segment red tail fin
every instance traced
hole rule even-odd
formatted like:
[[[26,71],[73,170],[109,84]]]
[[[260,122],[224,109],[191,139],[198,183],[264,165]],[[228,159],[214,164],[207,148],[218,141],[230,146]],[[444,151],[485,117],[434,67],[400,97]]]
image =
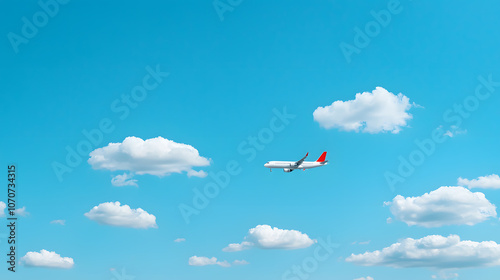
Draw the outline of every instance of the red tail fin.
[[[323,162],[325,161],[327,152],[323,152],[321,156],[318,158],[317,162]]]

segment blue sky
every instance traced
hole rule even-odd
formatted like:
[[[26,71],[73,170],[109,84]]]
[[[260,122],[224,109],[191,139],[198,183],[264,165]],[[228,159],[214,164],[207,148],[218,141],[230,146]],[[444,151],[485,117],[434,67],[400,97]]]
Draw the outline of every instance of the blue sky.
[[[419,197],[445,186],[457,186],[458,178],[472,179],[499,174],[498,124],[500,99],[498,85],[456,128],[443,114],[473,97],[482,78],[500,82],[500,40],[497,35],[499,4],[493,1],[474,3],[467,1],[369,1],[303,1],[292,4],[285,1],[222,1],[217,5],[234,5],[220,18],[212,1],[89,2],[71,1],[62,5],[26,42],[12,45],[11,32],[23,37],[23,16],[30,21],[43,9],[38,3],[3,2],[0,48],[2,93],[2,166],[17,164],[18,206],[30,213],[18,220],[18,259],[30,252],[50,251],[73,259],[74,265],[67,270],[19,265],[15,274],[6,270],[6,240],[0,238],[1,279],[119,279],[115,273],[123,270],[137,279],[286,279],[285,271],[313,257],[319,242],[301,249],[254,248],[237,252],[222,251],[230,243],[241,243],[258,224],[301,232],[313,240],[330,239],[339,246],[311,272],[308,279],[431,279],[432,275],[459,273],[458,279],[497,279],[498,266],[457,269],[436,269],[425,267],[397,268],[379,264],[368,266],[345,260],[350,256],[381,250],[406,238],[420,239],[432,235],[458,235],[462,240],[499,242],[500,224],[497,215],[449,224],[437,217],[438,205],[430,205],[428,219],[440,220],[440,226],[426,227],[420,221],[411,226],[403,217],[408,212],[383,204],[397,197]],[[67,147],[74,149],[86,139],[81,131],[98,129],[102,120],[112,127],[90,150],[107,147],[109,143],[121,143],[128,137],[147,139],[160,137],[192,146],[210,165],[192,167],[196,171],[219,173],[232,161],[242,170],[187,224],[179,209],[179,204],[191,205],[195,190],[201,190],[214,179],[208,177],[186,176],[186,172],[157,175],[139,174],[142,167],[113,170],[92,168],[88,151],[70,171],[58,177],[53,167],[56,162],[66,165]],[[338,126],[327,129],[312,117],[315,110],[338,101],[355,100],[357,93],[373,93],[377,86],[409,98],[411,119],[406,119],[398,133],[348,130]],[[84,215],[100,204],[117,201],[134,209],[140,208],[156,218],[156,227],[140,228],[102,224]],[[399,175],[400,156],[407,159],[417,148],[415,140],[429,139],[438,126],[451,133],[411,174],[391,188],[386,179],[387,172]],[[343,42],[355,46],[356,28],[364,29],[374,18],[371,12],[389,11],[388,5],[397,5],[399,11],[359,51],[346,58],[340,46]],[[298,160],[308,151],[313,161],[324,151],[328,151],[329,166],[290,173],[266,170],[262,165],[269,160]],[[285,109],[292,117],[251,160],[237,148],[270,127],[270,121]],[[164,73],[142,100],[134,103],[126,116],[111,105],[125,106],[122,95],[129,95],[149,74],[148,67]],[[218,265],[192,266],[188,261],[191,256],[217,257],[218,261],[247,260],[247,265],[224,267]],[[485,194],[479,206],[500,204],[500,188],[485,187],[469,190]],[[112,177],[131,173],[138,186],[112,186]],[[450,204],[448,209],[461,209],[462,205]],[[50,223],[55,220],[65,220],[65,225]],[[173,242],[177,238],[185,238],[185,242]],[[7,234],[3,225],[0,236]],[[6,202],[6,191],[0,198]]]

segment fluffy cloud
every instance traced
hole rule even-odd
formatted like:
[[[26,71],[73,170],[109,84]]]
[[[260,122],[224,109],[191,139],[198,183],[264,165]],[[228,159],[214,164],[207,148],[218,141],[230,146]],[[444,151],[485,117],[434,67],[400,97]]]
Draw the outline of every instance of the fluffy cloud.
[[[26,207],[24,206],[21,208],[19,208],[14,211],[17,216],[20,216],[24,217],[29,215],[30,213],[26,211]],[[4,217],[5,215],[5,210],[7,205],[4,202],[0,201],[0,217]]]
[[[245,260],[235,260],[234,262],[233,260],[233,265],[246,265],[250,263]]]
[[[490,175],[486,176],[481,176],[476,179],[472,179],[472,180],[462,178],[458,178],[458,185],[462,186],[466,186],[470,189],[474,188],[495,189],[499,189],[500,187],[500,179],[499,175],[495,174]]]
[[[318,122],[321,126],[327,129],[336,128],[347,131],[361,131],[367,133],[373,133],[386,132],[399,133],[402,127],[407,126],[407,121],[411,119],[412,115],[407,112],[413,105],[409,103],[409,98],[400,93],[396,95],[381,87],[377,87],[371,92],[357,93],[354,100],[344,101],[339,100],[334,102],[330,106],[318,107],[313,114],[314,120]]]
[[[0,217],[6,216],[5,215],[4,211],[6,207],[6,204],[4,202],[0,201]]]
[[[20,216],[25,217],[29,215],[30,213],[26,211],[26,207],[24,206],[21,208],[19,208],[15,210],[15,214],[18,216]]]
[[[217,258],[213,257],[211,258],[200,256],[202,257],[195,256],[193,256],[189,258],[189,262],[188,262],[190,266],[201,266],[214,265],[218,265],[224,267],[228,267],[231,265],[226,261],[218,261]]]
[[[120,202],[106,202],[92,208],[89,212],[84,214],[88,218],[101,224],[124,227],[137,228],[157,228],[156,217],[140,208],[136,209],[132,209],[127,205],[120,206]]]
[[[241,251],[249,249],[254,246],[254,244],[250,242],[244,241],[240,243],[232,243],[227,246],[228,247],[223,248],[223,251],[228,252],[232,252]]]
[[[473,193],[468,189],[461,187],[442,187],[436,190],[418,197],[404,197],[400,195],[396,196],[391,202],[384,203],[390,206],[390,210],[396,219],[404,222],[411,226],[416,225],[426,227],[438,227],[446,225],[473,225],[484,221],[491,217],[496,217],[496,206],[492,204],[486,199],[484,194],[479,192]]]
[[[116,176],[112,178],[111,182],[113,186],[119,186],[117,187],[126,186],[138,186],[137,184],[137,180],[133,179],[130,179],[134,176],[131,174],[123,173],[125,174],[120,175],[116,175]]]
[[[191,266],[201,266],[214,265],[218,265],[222,267],[229,267],[232,265],[227,261],[219,261],[214,257],[210,258],[202,256],[201,257],[195,256],[193,256],[189,258],[188,264]],[[234,260],[232,264],[238,266],[239,265],[245,265],[250,264],[245,260]]]
[[[357,255],[353,254],[345,260],[363,266],[386,266],[399,268],[418,267],[425,267],[437,269],[450,269],[472,267],[495,266],[500,265],[500,245],[493,241],[476,242],[472,241],[461,241],[459,236],[453,235],[446,237],[438,235],[432,235],[419,239],[407,238],[384,249]]]
[[[67,221],[63,220],[54,220],[50,222],[52,224],[56,224],[65,225],[65,222]]]
[[[264,249],[297,249],[309,247],[317,241],[309,238],[307,234],[302,233],[296,230],[286,230],[275,227],[273,228],[268,225],[259,225],[254,228],[250,229],[245,239],[242,243],[233,243],[224,248],[223,251],[230,252],[240,251],[256,247]]]
[[[375,279],[369,276],[365,277],[364,277],[353,279],[356,280],[373,280]]]
[[[186,239],[184,238],[178,238],[174,240],[174,242],[178,242],[177,243],[186,241]]]
[[[51,252],[43,249],[39,252],[28,252],[25,256],[21,258],[21,261],[27,266],[41,267],[54,268],[61,268],[68,269],[73,267],[74,263],[73,259],[68,257],[62,257],[55,252]]]
[[[188,177],[198,177],[203,178],[207,176],[209,174],[202,170],[197,171],[193,170],[188,170],[187,173]]]
[[[113,171],[118,170],[123,170],[139,174],[149,174],[159,176],[164,176],[173,173],[179,173],[186,172],[190,176],[205,177],[206,173],[202,171],[195,171],[192,167],[208,166],[211,162],[206,158],[200,156],[198,150],[189,145],[175,142],[171,140],[159,137],[144,140],[137,137],[128,137],[121,143],[111,143],[104,147],[96,149],[90,153],[90,158],[87,162],[95,169],[105,169]]]

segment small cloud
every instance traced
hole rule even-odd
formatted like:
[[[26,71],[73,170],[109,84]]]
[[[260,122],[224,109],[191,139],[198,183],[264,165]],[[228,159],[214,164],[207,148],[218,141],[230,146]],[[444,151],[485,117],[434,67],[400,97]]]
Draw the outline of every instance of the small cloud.
[[[364,277],[353,279],[356,280],[373,280],[375,279],[369,276],[365,277]]]
[[[235,260],[234,262],[233,260],[233,265],[247,265],[250,263],[245,260]]]
[[[412,107],[421,109],[425,109],[425,107],[414,102],[412,103]]]
[[[328,129],[335,128],[346,131],[353,131],[373,134],[383,132],[390,132],[396,134],[400,132],[402,128],[407,126],[407,122],[412,119],[412,115],[408,112],[412,107],[416,107],[415,103],[410,103],[409,98],[401,93],[396,95],[381,87],[377,87],[371,92],[356,93],[354,100],[345,101],[339,100],[335,101],[330,105],[323,107],[318,107],[313,113],[314,120],[319,123],[321,127]]]
[[[498,266],[500,265],[500,245],[493,241],[489,241],[477,242],[469,240],[461,240],[459,236],[453,235],[446,237],[438,235],[430,235],[419,239],[407,238],[399,241],[383,249],[356,255],[352,254],[346,261],[363,266],[384,266],[396,268],[411,268],[424,267],[442,270],[447,269]]]
[[[240,243],[234,243],[230,244],[226,247],[222,249],[223,251],[228,252],[234,252],[246,250],[251,248],[254,244],[250,242],[244,241]]]
[[[188,264],[191,266],[201,266],[214,265],[218,265],[222,267],[229,267],[232,265],[226,261],[218,261],[217,258],[214,257],[210,258],[202,256],[201,257],[195,256],[193,256],[189,258]]]
[[[231,265],[230,263],[226,261],[221,261],[223,262],[217,262],[217,265],[224,267],[230,267]]]
[[[240,243],[233,243],[224,248],[223,251],[228,252],[242,251],[254,247],[265,249],[295,249],[306,248],[317,242],[316,240],[310,239],[308,235],[295,230],[286,230],[275,227],[274,228],[268,225],[259,225],[254,228],[250,229],[244,241]]]
[[[18,216],[20,216],[25,217],[29,215],[30,213],[26,211],[26,207],[24,206],[21,208],[19,208],[15,210],[15,214]]]
[[[208,173],[202,170],[198,171],[193,170],[189,170],[187,173],[187,176],[190,177],[196,177],[203,178],[207,176],[208,174]]]
[[[184,238],[178,238],[174,240],[174,242],[178,242],[177,243],[186,241],[186,239]]]
[[[0,201],[0,217],[6,216],[5,215],[4,211],[6,207],[6,204],[4,202]]]
[[[127,205],[122,205],[118,202],[106,202],[93,207],[89,212],[84,214],[88,218],[97,222],[100,224],[123,227],[138,228],[146,229],[147,228],[157,228],[156,217],[153,215],[140,208],[134,209]]]
[[[468,189],[461,187],[440,187],[439,189],[432,191],[421,196],[413,197],[405,197],[398,195],[392,200],[390,208],[391,212],[397,220],[402,221],[411,226],[417,225],[429,228],[450,225],[474,225],[485,221],[490,218],[495,218],[497,215],[496,210],[496,206],[486,199],[485,195],[480,192],[473,193]]]
[[[121,187],[122,186],[133,186],[138,187],[137,181],[139,180],[131,179],[133,176],[133,175],[129,173],[125,173],[121,175],[116,175],[116,176],[112,178],[111,182],[113,186]]]
[[[476,179],[468,180],[470,179],[465,179],[461,177],[458,178],[458,185],[462,186],[466,186],[470,189],[474,188],[493,189],[500,189],[500,179],[499,175],[495,174],[490,175],[486,176],[481,176]]]
[[[68,257],[61,257],[59,254],[42,249],[40,252],[29,252],[23,257],[21,259],[25,266],[38,267],[55,268],[59,268],[68,269],[73,267],[74,263],[73,259]]]
[[[459,275],[458,273],[451,273],[441,272],[437,275],[432,275],[431,277],[434,279],[458,279]]]
[[[64,220],[54,220],[49,223],[53,224],[57,224],[62,225],[64,226],[66,221]]]
[[[169,175],[173,173],[181,173],[185,172],[190,176],[195,176],[202,177],[207,173],[200,171],[196,171],[192,168],[206,166],[210,166],[210,160],[200,155],[197,149],[190,145],[176,142],[162,137],[158,137],[144,140],[140,138],[131,136],[126,138],[120,143],[110,143],[106,146],[92,151],[88,160],[93,169],[104,169],[112,171],[121,170],[130,172],[137,175],[148,174],[161,177]]]
[[[355,244],[362,245],[368,245],[371,241],[369,240],[367,241],[363,241],[361,242],[355,241],[350,244],[355,245],[357,245]]]
[[[466,134],[467,132],[468,131],[464,129],[460,129],[460,127],[453,125],[449,127],[449,129],[444,132],[444,135],[448,136],[451,138],[457,136],[455,135]],[[443,126],[439,126],[438,129],[443,129]]]

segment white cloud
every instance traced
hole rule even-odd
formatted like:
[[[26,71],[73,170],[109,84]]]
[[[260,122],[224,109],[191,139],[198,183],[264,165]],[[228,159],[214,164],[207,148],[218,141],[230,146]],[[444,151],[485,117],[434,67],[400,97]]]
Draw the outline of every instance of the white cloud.
[[[235,260],[234,262],[233,260],[233,265],[247,265],[250,263],[245,260]]]
[[[499,175],[495,174],[490,175],[486,176],[481,176],[476,179],[472,179],[472,180],[462,178],[458,178],[458,185],[462,186],[466,186],[470,189],[474,188],[493,189],[500,189],[500,179]]]
[[[189,258],[189,265],[194,266],[200,266],[213,265],[217,264],[217,258],[213,257],[211,258],[200,256],[202,257],[195,256],[193,256]]]
[[[186,241],[186,239],[184,238],[178,238],[174,240],[174,242],[178,242],[177,243]]]
[[[364,277],[353,279],[356,280],[373,280],[375,279],[369,276],[365,277]]]
[[[26,207],[24,206],[21,208],[19,208],[15,210],[15,214],[18,216],[20,216],[24,217],[29,215],[30,213],[26,211]]]
[[[323,107],[318,107],[313,114],[314,120],[318,122],[321,126],[327,129],[336,128],[347,131],[359,131],[367,133],[372,133],[387,132],[398,133],[403,127],[407,126],[407,121],[412,119],[412,115],[407,112],[410,108],[419,106],[409,102],[409,98],[400,93],[396,95],[381,87],[377,87],[371,92],[357,93],[354,100],[343,101],[339,100],[335,101],[331,105]]]
[[[24,206],[21,208],[19,208],[14,211],[17,216],[21,216],[24,217],[29,215],[30,213],[26,211],[26,207]],[[0,201],[0,217],[4,217],[5,215],[5,210],[7,207],[6,203]]]
[[[89,212],[84,214],[88,218],[101,224],[124,227],[137,228],[157,228],[156,217],[140,208],[136,209],[132,209],[127,205],[120,206],[120,202],[106,202],[92,208]]]
[[[439,272],[439,274],[437,275],[432,275],[431,277],[434,279],[458,279],[459,275],[458,273],[451,273],[443,272]]]
[[[226,261],[218,261],[217,258],[214,257],[210,258],[202,256],[201,257],[195,256],[193,256],[189,258],[188,264],[191,266],[201,266],[214,265],[218,265],[224,267],[228,267],[232,265]]]
[[[236,243],[230,244],[222,251],[233,252],[249,249],[252,247],[256,247],[264,249],[297,249],[309,247],[317,241],[309,238],[307,234],[302,233],[296,230],[286,230],[275,227],[273,228],[268,225],[259,225],[254,228],[250,229],[245,239],[242,243]]]
[[[4,211],[6,207],[6,204],[4,202],[0,201],[0,217],[6,216],[5,215]]]
[[[134,175],[129,173],[125,173],[121,175],[116,175],[116,176],[112,178],[111,182],[113,186],[121,187],[122,186],[138,186],[137,181],[139,181],[135,179],[131,179],[133,176]]]
[[[240,243],[232,243],[227,246],[228,247],[223,248],[223,251],[228,252],[232,252],[241,251],[249,249],[254,246],[254,244],[250,242],[244,241]]]
[[[65,222],[67,221],[63,220],[54,220],[50,222],[52,224],[56,224],[65,225]]]
[[[224,267],[230,267],[231,265],[230,263],[226,261],[221,261],[223,262],[218,261],[217,264],[218,265]]]
[[[418,197],[405,197],[398,195],[390,202],[384,203],[390,206],[390,210],[396,219],[404,222],[411,226],[416,225],[426,227],[438,227],[446,225],[473,225],[484,221],[491,217],[496,217],[496,206],[492,204],[486,199],[484,194],[479,192],[473,193],[468,189],[461,187],[442,187],[436,190]]]
[[[188,170],[187,173],[188,177],[196,177],[203,178],[207,176],[209,174],[207,173],[206,172],[202,170],[198,171],[192,170]]]
[[[457,136],[455,135],[466,134],[467,132],[468,131],[464,129],[460,129],[460,127],[453,125],[448,129],[448,130],[444,132],[444,136],[445,135],[451,138]],[[443,127],[442,125],[437,128],[439,129],[443,129]]]
[[[28,252],[25,256],[21,258],[21,261],[27,266],[41,267],[54,268],[61,268],[68,269],[73,267],[74,263],[73,259],[68,257],[62,257],[55,252],[51,252],[43,249],[39,252]]]
[[[189,176],[195,176],[202,177],[207,175],[202,171],[195,171],[192,167],[208,166],[211,162],[206,158],[200,156],[198,151],[190,145],[175,142],[171,140],[159,137],[144,140],[137,137],[128,137],[121,143],[111,143],[104,147],[96,149],[90,153],[90,158],[87,162],[95,169],[105,169],[113,171],[119,170],[123,170],[135,173],[140,175],[145,174],[160,176],[164,176],[173,173],[178,173],[187,172]]]
[[[432,235],[419,239],[407,238],[384,249],[357,255],[353,254],[345,260],[363,266],[386,266],[399,268],[418,267],[425,267],[437,269],[454,269],[470,267],[496,266],[500,265],[500,245],[493,241],[476,242],[472,241],[461,241],[459,236],[453,235],[446,237],[438,235]]]

